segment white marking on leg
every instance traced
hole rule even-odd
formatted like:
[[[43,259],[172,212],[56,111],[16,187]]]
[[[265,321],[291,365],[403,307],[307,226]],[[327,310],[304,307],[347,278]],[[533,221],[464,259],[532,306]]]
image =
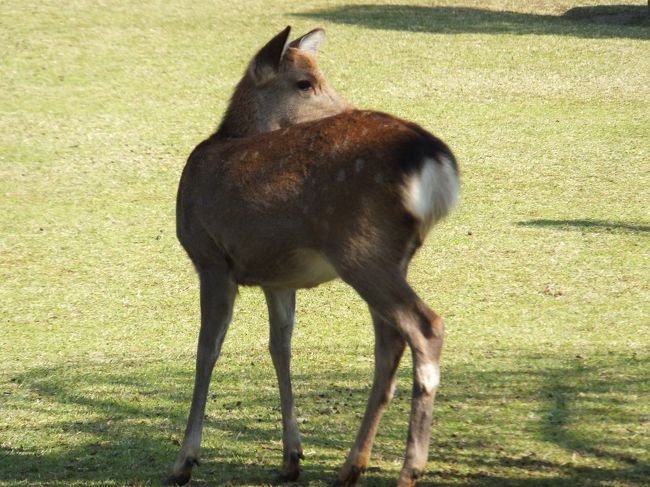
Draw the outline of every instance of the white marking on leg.
[[[425,394],[430,395],[437,389],[440,381],[440,373],[438,365],[430,362],[421,366],[416,369],[416,382],[422,389]]]
[[[396,381],[397,380],[393,379],[389,387],[387,398],[388,402],[389,401],[393,399],[396,388]]]

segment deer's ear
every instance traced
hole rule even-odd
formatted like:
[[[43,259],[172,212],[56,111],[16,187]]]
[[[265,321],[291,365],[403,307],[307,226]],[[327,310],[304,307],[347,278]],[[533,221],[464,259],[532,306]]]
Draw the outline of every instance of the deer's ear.
[[[288,47],[297,48],[303,50],[313,55],[317,53],[325,37],[325,31],[321,28],[317,28],[290,43]]]
[[[271,39],[256,55],[251,62],[249,67],[249,71],[254,80],[258,84],[263,83],[274,77],[278,71],[282,57],[288,47],[288,39],[291,29],[289,25],[284,30]]]

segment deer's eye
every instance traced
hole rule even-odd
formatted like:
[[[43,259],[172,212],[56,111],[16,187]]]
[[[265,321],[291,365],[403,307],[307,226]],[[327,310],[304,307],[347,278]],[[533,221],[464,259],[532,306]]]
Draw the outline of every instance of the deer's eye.
[[[299,90],[304,91],[308,91],[312,89],[312,85],[310,81],[306,80],[299,80],[296,85]]]

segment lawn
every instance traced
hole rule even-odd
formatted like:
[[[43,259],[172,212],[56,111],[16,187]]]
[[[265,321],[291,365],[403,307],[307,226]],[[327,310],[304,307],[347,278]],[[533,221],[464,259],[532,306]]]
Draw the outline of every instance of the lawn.
[[[411,266],[410,282],[447,323],[441,386],[435,407],[428,470],[420,485],[457,486],[646,486],[650,475],[650,26],[645,1],[579,1],[447,0],[423,2],[315,1],[118,2],[2,0],[0,14],[0,486],[158,486],[171,470],[189,410],[198,324],[197,279],[175,236],[175,195],[180,172],[191,149],[213,131],[251,54],[288,23],[297,35],[321,24],[329,34],[319,60],[332,85],[356,106],[382,110],[418,122],[445,140],[457,154],[462,173],[462,199],[457,209],[433,231]],[[372,330],[364,303],[340,281],[299,293],[292,369],[306,456],[300,485],[329,486],[353,441],[372,381]],[[270,481],[281,461],[281,430],[278,394],[267,344],[266,310],[261,290],[241,287],[232,324],[212,382],[204,434],[202,465],[195,470],[193,485],[259,485]],[[401,466],[410,395],[410,362],[402,361],[396,395],[381,424],[369,470],[361,482],[367,486],[393,486]]]

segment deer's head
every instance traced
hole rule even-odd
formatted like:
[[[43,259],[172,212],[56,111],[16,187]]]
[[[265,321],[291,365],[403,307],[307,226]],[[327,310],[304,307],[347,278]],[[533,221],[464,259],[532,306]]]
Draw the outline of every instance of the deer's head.
[[[315,56],[325,36],[324,30],[318,28],[289,43],[290,27],[287,27],[268,42],[252,59],[243,78],[237,86],[219,131],[229,136],[248,136],[334,115],[351,108],[347,101],[338,95],[323,76],[317,64]]]

